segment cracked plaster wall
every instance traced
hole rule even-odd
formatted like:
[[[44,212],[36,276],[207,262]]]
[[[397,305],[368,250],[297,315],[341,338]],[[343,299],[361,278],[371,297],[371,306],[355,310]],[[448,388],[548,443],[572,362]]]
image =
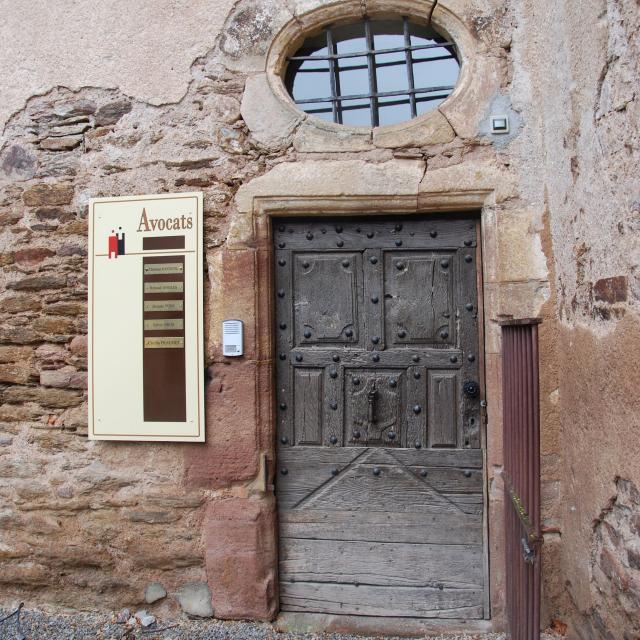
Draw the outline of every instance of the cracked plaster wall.
[[[500,398],[499,317],[541,315],[541,387],[544,520],[563,533],[546,536],[545,616],[587,620],[605,603],[590,586],[591,524],[611,497],[615,476],[639,479],[632,448],[634,418],[627,400],[633,396],[638,328],[636,283],[638,198],[632,172],[637,163],[637,53],[629,43],[638,32],[632,0],[593,0],[575,5],[485,0],[440,0],[433,19],[460,18],[459,38],[468,38],[477,77],[465,97],[413,130],[364,132],[315,123],[279,101],[263,74],[270,42],[286,23],[303,25],[309,9],[350,5],[374,11],[388,4],[381,0],[335,3],[319,0],[151,3],[140,0],[124,21],[119,3],[66,5],[13,2],[0,8],[8,19],[2,23],[4,86],[0,117],[8,122],[2,133],[0,223],[2,330],[0,334],[0,474],[3,479],[3,518],[19,535],[1,549],[11,578],[0,585],[1,597],[77,607],[136,604],[148,580],[163,578],[170,593],[187,580],[207,580],[213,589],[216,615],[270,617],[275,612],[273,551],[250,534],[270,532],[272,504],[264,492],[262,454],[270,454],[270,428],[255,425],[255,412],[270,406],[268,375],[260,345],[266,328],[247,322],[247,361],[234,369],[221,357],[216,327],[233,299],[233,312],[250,319],[258,315],[255,292],[268,254],[256,243],[250,213],[255,193],[370,195],[372,187],[430,202],[460,188],[494,190],[483,207],[488,394]],[[204,190],[207,287],[208,443],[202,447],[117,445],[87,442],[84,398],[86,202],[90,196],[182,190]],[[489,405],[490,517],[501,522],[500,406]],[[491,539],[494,616],[499,627],[504,595],[499,524]],[[486,116],[497,106],[512,113],[515,132],[507,141],[486,135]],[[225,569],[239,537],[245,540],[235,572]],[[161,531],[166,548],[157,560],[147,552]],[[71,535],[73,553],[51,551]]]
[[[3,74],[3,89],[0,101],[0,130],[12,114],[23,107],[29,97],[49,91],[53,86],[119,88],[124,93],[154,104],[177,102],[187,90],[191,64],[195,58],[206,53],[212,47],[234,0],[132,0],[111,0],[105,4],[88,0],[36,0],[32,2],[0,0],[0,38],[3,44],[0,50],[0,68]]]
[[[639,37],[640,17],[637,1],[609,0],[575,3],[549,3],[530,0],[516,6],[518,68],[527,75],[532,88],[531,117],[536,120],[529,164],[534,178],[528,192],[542,200],[549,219],[549,240],[555,260],[549,265],[555,281],[552,297],[559,323],[553,332],[556,348],[557,388],[551,391],[552,409],[562,429],[556,434],[558,494],[562,497],[559,515],[563,542],[551,555],[560,594],[564,586],[566,599],[562,606],[575,623],[570,632],[576,637],[628,638],[638,623],[637,608],[631,626],[619,602],[637,597],[640,574],[618,547],[615,562],[633,578],[603,591],[591,569],[589,560],[596,553],[593,528],[602,510],[618,494],[617,478],[637,484],[640,478],[640,460],[636,444],[640,418],[638,362],[640,358],[640,302],[638,274],[640,255],[640,185],[636,171],[640,157],[640,103],[637,98],[640,75]]]

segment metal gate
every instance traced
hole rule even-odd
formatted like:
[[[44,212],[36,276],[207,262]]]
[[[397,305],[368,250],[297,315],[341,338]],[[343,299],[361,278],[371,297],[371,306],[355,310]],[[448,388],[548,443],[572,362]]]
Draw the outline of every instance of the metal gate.
[[[508,632],[512,640],[538,640],[540,636],[540,582],[541,570],[540,545],[542,541],[540,529],[539,398],[538,365],[538,319],[502,322],[503,377],[504,463],[507,602]]]

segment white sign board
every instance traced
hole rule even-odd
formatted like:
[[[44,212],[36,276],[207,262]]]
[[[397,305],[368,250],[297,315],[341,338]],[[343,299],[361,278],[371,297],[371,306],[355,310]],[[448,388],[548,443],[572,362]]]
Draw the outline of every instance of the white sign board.
[[[90,439],[204,442],[203,277],[203,202],[201,192],[181,194],[92,199],[89,205],[89,433]]]

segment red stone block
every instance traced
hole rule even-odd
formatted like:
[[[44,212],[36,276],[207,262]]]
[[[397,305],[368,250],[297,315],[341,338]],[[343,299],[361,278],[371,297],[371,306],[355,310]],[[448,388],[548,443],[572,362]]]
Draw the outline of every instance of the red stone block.
[[[626,276],[615,276],[598,280],[594,285],[593,289],[595,296],[595,300],[613,304],[626,301],[628,296],[628,285]]]
[[[261,249],[256,252],[256,275],[257,279],[256,286],[256,309],[257,313],[256,322],[256,351],[258,360],[269,360],[272,356],[274,338],[273,333],[273,305],[274,291],[272,279],[272,270],[273,252],[269,249]]]
[[[274,373],[271,362],[260,362],[257,366],[257,440],[261,452],[270,452],[273,448],[275,441],[274,397],[273,378]]]
[[[38,264],[47,258],[55,255],[55,252],[47,248],[41,247],[34,247],[32,248],[27,248],[19,250],[15,252],[15,259],[18,263],[31,266]]]
[[[257,358],[256,345],[256,292],[259,285],[256,274],[256,252],[252,250],[224,250],[222,260],[223,277],[221,282],[223,294],[220,298],[223,307],[222,312],[226,318],[242,319],[244,326],[244,359],[253,360]],[[216,332],[222,328],[215,327]]]
[[[224,619],[248,619],[271,620],[277,614],[276,577],[277,573],[275,501],[272,497],[260,498],[229,498],[213,502],[208,506],[204,521],[205,561],[208,580],[212,592],[215,616]]]
[[[189,488],[205,488],[210,489],[227,487],[236,482],[251,480],[258,473],[258,447],[256,409],[257,364],[235,359],[232,363],[218,363],[209,368],[210,380],[205,389],[206,444],[184,445],[185,483]]]

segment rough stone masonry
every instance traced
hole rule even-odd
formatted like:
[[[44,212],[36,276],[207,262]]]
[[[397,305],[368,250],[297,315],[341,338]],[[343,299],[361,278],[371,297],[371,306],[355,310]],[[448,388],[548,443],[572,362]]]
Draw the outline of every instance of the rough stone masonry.
[[[503,625],[501,432],[499,334],[496,321],[505,316],[541,316],[542,511],[548,531],[544,552],[545,617],[570,620],[575,637],[633,638],[639,627],[640,570],[636,545],[640,459],[637,455],[640,267],[638,48],[639,14],[634,0],[593,0],[571,3],[440,0],[432,17],[455,20],[479,77],[455,107],[439,110],[421,130],[333,131],[303,116],[273,93],[266,74],[269,50],[279,33],[313,24],[314,11],[425,10],[411,1],[239,0],[225,3],[140,0],[139,13],[115,3],[38,11],[37,3],[14,2],[3,26],[3,124],[0,147],[0,603],[24,600],[29,606],[105,610],[142,605],[152,583],[168,594],[144,606],[157,613],[173,613],[195,593],[196,615],[269,619],[277,614],[275,507],[269,485],[273,464],[269,328],[254,318],[269,316],[257,308],[268,252],[253,231],[252,206],[259,195],[412,197],[427,202],[451,192],[491,190],[483,211],[487,391],[490,405],[487,431],[492,602],[495,629]],[[205,197],[207,444],[193,445],[89,442],[87,432],[87,202],[89,197],[183,191],[202,190]],[[217,327],[227,312],[246,319],[246,358],[234,365],[222,356]],[[514,134],[500,140],[486,131],[487,117],[498,110],[509,113]]]

